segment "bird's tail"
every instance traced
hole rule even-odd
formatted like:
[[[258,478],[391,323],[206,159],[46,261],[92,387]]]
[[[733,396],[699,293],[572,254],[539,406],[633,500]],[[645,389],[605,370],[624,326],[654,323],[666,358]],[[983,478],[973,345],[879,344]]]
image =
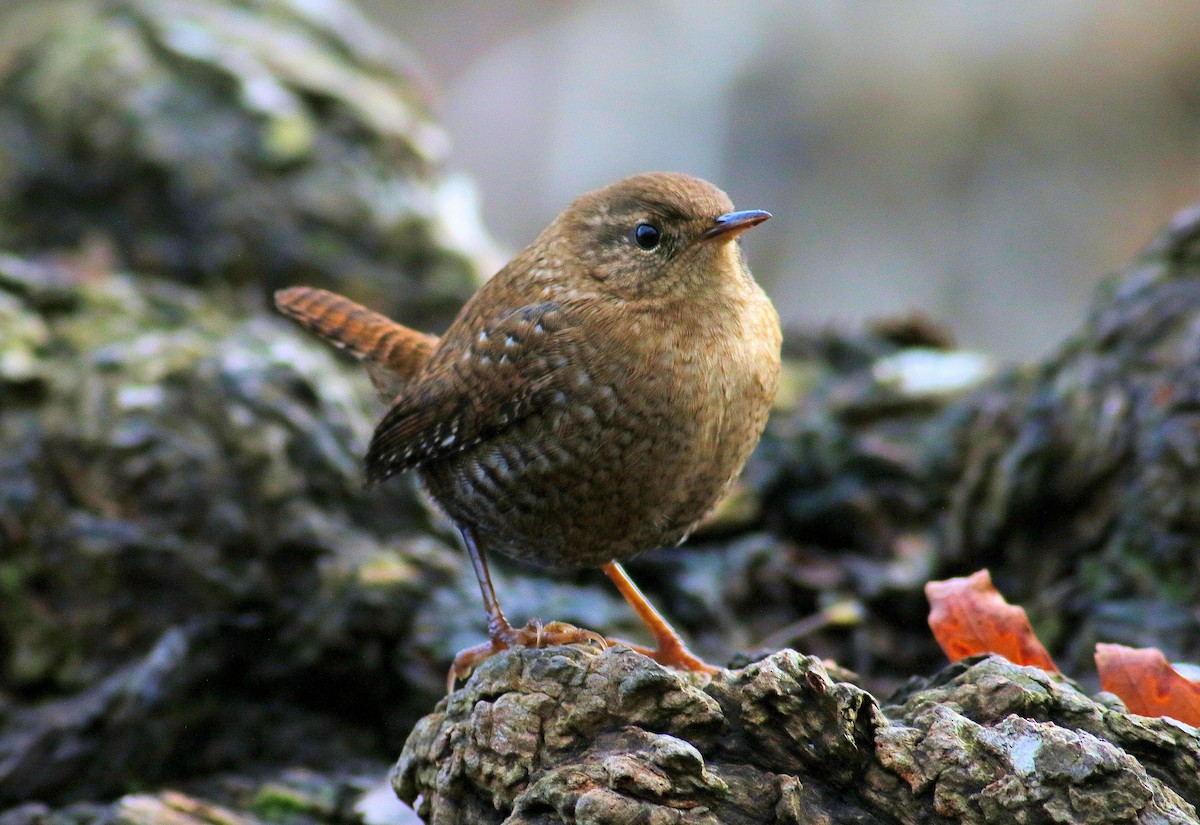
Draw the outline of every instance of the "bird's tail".
[[[438,338],[409,329],[347,298],[322,289],[306,287],[292,287],[275,292],[275,306],[280,312],[335,346],[348,351],[363,361],[380,397],[388,402],[396,397],[422,370],[437,344]]]

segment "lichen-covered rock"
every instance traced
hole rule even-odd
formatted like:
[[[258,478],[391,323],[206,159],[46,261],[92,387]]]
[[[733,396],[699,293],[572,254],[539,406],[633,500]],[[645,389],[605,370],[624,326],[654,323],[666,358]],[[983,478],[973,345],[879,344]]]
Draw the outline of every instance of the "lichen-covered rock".
[[[187,283],[248,285],[257,297],[294,282],[330,287],[405,321],[433,327],[448,319],[498,262],[477,214],[471,184],[446,169],[447,136],[432,117],[426,82],[407,49],[345,0],[311,3],[288,0],[42,0],[17,4],[0,24],[0,247],[23,253],[75,248],[86,238],[101,237],[114,244],[127,266]]]
[[[445,670],[416,647],[410,629],[418,607],[442,587],[457,592],[457,564],[452,548],[424,536],[427,515],[404,487],[365,494],[357,459],[373,425],[366,379],[280,320],[233,315],[222,301],[169,282],[93,270],[70,258],[39,262],[8,256],[0,264],[0,420],[0,801],[80,795],[238,761],[281,743],[262,733],[247,741],[242,725],[279,731],[293,727],[268,720],[289,705],[292,719],[308,718],[307,704],[331,714],[325,724],[350,707],[407,704],[409,719],[436,697]],[[389,726],[372,722],[377,756],[408,730],[403,712]],[[364,737],[351,723],[341,737],[344,744]],[[255,692],[273,694],[282,705],[260,705]],[[330,754],[353,751],[329,737]]]
[[[807,823],[917,822],[1194,823],[1200,796],[1200,731],[1169,720],[1135,717],[1090,699],[1064,679],[992,658],[957,665],[886,706],[851,684],[834,681],[816,660],[787,650],[737,671],[719,674],[709,683],[669,671],[627,649],[613,648],[599,654],[577,647],[506,652],[483,664],[470,682],[418,723],[392,774],[397,793],[431,823]]]
[[[294,767],[275,772],[259,772],[252,777],[229,774],[190,784],[188,790],[139,791],[106,803],[84,802],[55,807],[39,802],[26,802],[0,812],[0,825],[168,825],[266,825],[286,823],[290,825],[321,825],[325,823],[369,822],[373,825],[422,825],[414,813],[395,799],[389,788],[379,783],[378,778],[346,769],[327,776]]]
[[[279,322],[231,316],[221,302],[168,283],[113,274],[90,274],[75,284],[25,276],[44,265],[11,259],[0,271],[0,297],[17,323],[0,327],[0,361],[22,363],[19,371],[1,375],[0,533],[7,551],[2,562],[8,592],[1,608],[6,641],[0,683],[21,691],[31,685],[77,687],[105,676],[127,651],[143,650],[167,628],[236,606],[261,605],[273,593],[310,594],[319,584],[317,558],[346,559],[350,568],[385,555],[391,542],[420,523],[416,504],[385,507],[363,494],[355,456],[370,430],[372,417],[359,377]]]
[[[997,656],[957,663],[930,680],[918,681],[883,711],[898,723],[878,739],[881,764],[904,779],[913,791],[932,796],[937,814],[967,822],[1036,821],[1029,803],[1039,805],[1047,822],[1193,822],[1200,802],[1200,731],[1168,718],[1152,719],[1128,714],[1112,696],[1101,702],[1086,696],[1066,680],[1034,668],[1017,667]]]

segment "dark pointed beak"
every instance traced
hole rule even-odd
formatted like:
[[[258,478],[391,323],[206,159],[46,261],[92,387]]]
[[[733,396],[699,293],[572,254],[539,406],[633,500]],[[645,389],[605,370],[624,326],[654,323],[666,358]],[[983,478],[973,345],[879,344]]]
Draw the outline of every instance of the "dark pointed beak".
[[[761,210],[746,210],[727,213],[716,218],[715,225],[701,236],[704,241],[718,238],[729,240],[772,217],[771,213]]]

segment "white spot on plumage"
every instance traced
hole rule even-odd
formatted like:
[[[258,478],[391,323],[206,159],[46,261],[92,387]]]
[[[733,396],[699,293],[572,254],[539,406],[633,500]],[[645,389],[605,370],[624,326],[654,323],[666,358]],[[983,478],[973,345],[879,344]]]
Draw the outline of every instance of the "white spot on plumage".
[[[498,472],[503,477],[507,478],[511,476],[511,467],[507,459],[501,451],[495,451],[490,457],[490,461],[492,468]]]
[[[487,474],[485,466],[481,463],[475,462],[472,466],[472,473],[479,484],[492,489],[494,486]]]

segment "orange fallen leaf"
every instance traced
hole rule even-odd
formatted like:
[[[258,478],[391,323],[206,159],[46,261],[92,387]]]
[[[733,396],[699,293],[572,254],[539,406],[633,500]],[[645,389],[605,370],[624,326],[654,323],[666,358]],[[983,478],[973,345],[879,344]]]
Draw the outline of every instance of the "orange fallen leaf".
[[[1050,672],[1059,671],[1035,634],[1023,608],[1008,604],[992,584],[989,572],[985,569],[968,576],[926,583],[925,592],[931,606],[928,622],[938,643],[951,661],[978,654],[993,653],[1001,655],[1018,665],[1034,666]]]
[[[1103,689],[1120,697],[1131,713],[1147,716],[1169,716],[1191,725],[1200,726],[1200,684],[1186,678],[1172,667],[1161,651],[1156,648],[1132,648],[1116,644],[1097,643],[1095,653],[1095,660]]]

